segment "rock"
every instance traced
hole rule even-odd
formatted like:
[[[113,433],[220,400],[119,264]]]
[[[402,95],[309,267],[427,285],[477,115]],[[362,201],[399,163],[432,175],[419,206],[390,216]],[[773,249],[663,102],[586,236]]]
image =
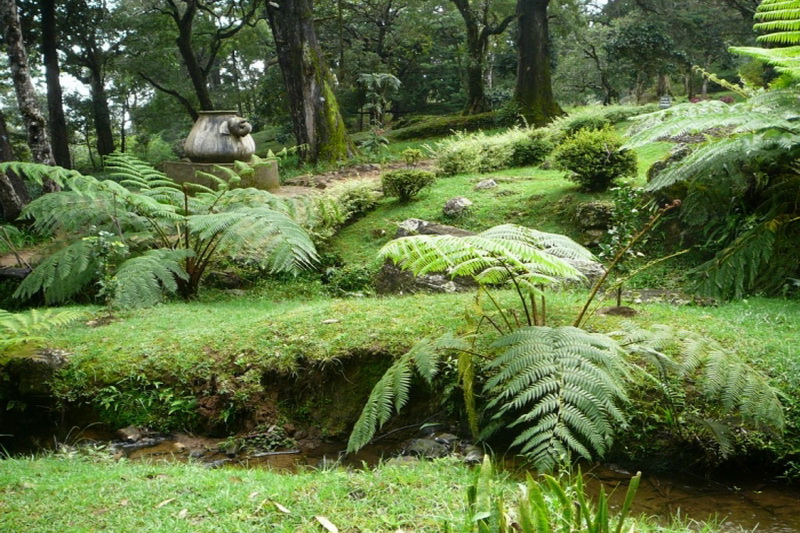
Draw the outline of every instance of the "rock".
[[[386,464],[390,466],[412,466],[420,462],[417,457],[407,456],[401,456],[389,459]]]
[[[462,448],[463,461],[468,464],[479,464],[483,462],[484,452],[480,447],[473,445],[469,445]]]
[[[437,458],[446,456],[449,452],[448,447],[434,440],[427,438],[421,438],[417,439],[413,439],[403,450],[403,455],[408,455],[426,458]]]
[[[493,179],[486,179],[481,181],[475,186],[475,190],[483,190],[494,189],[498,187],[497,182]]]
[[[410,272],[401,269],[388,260],[377,273],[373,285],[377,294],[411,294],[419,292],[449,293],[460,292],[472,289],[477,286],[472,278],[462,277],[451,279],[449,275],[443,274],[428,274],[416,277]]]
[[[583,261],[579,260],[565,259],[565,261],[575,268],[585,276],[587,280],[585,284],[590,286],[594,284],[599,278],[605,274],[606,270],[602,263],[591,261]]]
[[[193,459],[200,459],[204,457],[205,455],[205,451],[200,449],[194,449],[189,452],[188,456]]]
[[[130,426],[123,428],[116,431],[116,435],[122,440],[126,442],[131,443],[137,442],[142,439],[143,435],[141,430],[133,426]]]
[[[631,317],[637,315],[638,311],[630,307],[624,306],[613,306],[611,307],[605,307],[598,309],[597,314],[600,315],[614,316]]]
[[[464,197],[457,197],[447,200],[443,208],[443,214],[448,217],[456,217],[465,214],[473,204],[470,200]]]
[[[452,448],[453,444],[459,441],[459,437],[453,434],[449,433],[433,433],[428,437],[439,443]]]
[[[579,228],[583,230],[598,229],[605,231],[611,227],[612,220],[614,212],[614,206],[612,202],[599,200],[582,203],[576,207],[575,216],[575,220]]]
[[[399,224],[394,238],[398,238],[413,235],[444,235],[463,236],[474,235],[474,233],[454,226],[439,224],[420,219],[413,218],[405,220]]]

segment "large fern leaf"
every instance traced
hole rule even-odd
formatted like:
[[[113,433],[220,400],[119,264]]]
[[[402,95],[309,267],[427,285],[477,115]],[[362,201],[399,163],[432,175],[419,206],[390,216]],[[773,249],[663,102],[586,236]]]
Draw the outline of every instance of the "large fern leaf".
[[[507,281],[513,276],[528,276],[536,283],[547,283],[560,279],[578,279],[583,276],[569,263],[567,259],[593,260],[592,254],[566,236],[546,233],[515,225],[500,225],[473,236],[458,237],[446,235],[416,235],[393,240],[383,247],[379,253],[382,258],[389,258],[416,275],[432,272],[447,272],[453,276],[472,276],[480,283],[501,283]]]
[[[188,275],[180,264],[181,260],[193,254],[185,250],[174,250],[157,249],[151,250],[140,256],[129,259],[120,265],[115,277],[114,304],[120,307],[127,308],[152,306],[161,301],[165,294],[174,293],[178,288],[176,279],[187,279]]]
[[[549,470],[576,454],[587,459],[604,454],[610,446],[616,425],[624,424],[624,418],[617,404],[627,399],[622,381],[627,373],[625,362],[616,343],[607,337],[594,335],[577,328],[526,327],[517,330],[495,342],[494,347],[504,351],[487,366],[494,375],[486,383],[486,391],[492,397],[488,409],[496,409],[495,419],[513,417],[512,427],[518,427],[520,431],[514,442],[538,469]]]
[[[233,255],[244,253],[263,261],[270,270],[276,272],[293,272],[311,265],[316,261],[316,251],[313,243],[302,227],[284,213],[265,207],[258,208],[238,208],[227,212],[205,215],[193,215],[188,217],[188,227],[200,241],[207,242],[217,239],[217,251]]]
[[[398,412],[408,403],[412,374],[415,368],[421,377],[430,385],[438,373],[439,363],[444,352],[455,350],[465,350],[469,347],[464,339],[447,334],[434,341],[426,339],[419,342],[410,350],[394,362],[374,387],[351,433],[348,443],[348,453],[357,451],[370,442],[376,431],[386,423],[394,412]]]
[[[713,340],[696,333],[664,326],[655,326],[650,330],[643,330],[630,326],[626,331],[616,333],[625,349],[633,353],[645,355],[645,360],[653,362],[653,355],[671,362],[670,366],[659,365],[659,372],[668,370],[696,390],[728,418],[738,416],[749,426],[780,433],[784,426],[783,409],[775,389],[770,385],[767,377],[744,361],[740,356]]]
[[[43,334],[52,329],[65,326],[85,315],[82,311],[69,309],[65,310],[57,309],[36,309],[23,313],[13,313],[0,309],[0,352],[27,343],[40,343],[44,341]],[[3,358],[0,354],[0,364]]]
[[[48,304],[64,301],[79,291],[96,276],[97,260],[93,253],[94,247],[90,242],[81,239],[54,253],[37,265],[34,269],[22,282],[14,293],[14,298],[28,298],[42,291]]]

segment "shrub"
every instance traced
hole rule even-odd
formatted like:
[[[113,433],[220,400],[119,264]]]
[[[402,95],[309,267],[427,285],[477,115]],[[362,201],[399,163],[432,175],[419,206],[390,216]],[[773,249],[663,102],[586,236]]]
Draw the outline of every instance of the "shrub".
[[[383,174],[381,179],[384,195],[390,197],[397,197],[402,202],[406,202],[416,195],[423,189],[431,185],[435,180],[435,174],[429,171],[410,169],[396,170]]]
[[[637,170],[637,162],[635,153],[621,148],[622,141],[610,126],[600,130],[581,130],[557,147],[553,154],[553,158],[556,168],[571,172],[568,178],[577,183],[585,190],[594,191],[605,191],[617,179],[621,177],[634,176]]]
[[[567,117],[563,126],[563,130],[567,136],[571,136],[582,130],[600,130],[612,124],[610,120],[601,114],[582,114],[580,115]]]
[[[437,164],[442,175],[452,175],[473,172],[488,172],[513,167],[533,165],[540,163],[552,149],[552,145],[545,130],[525,128],[513,128],[501,134],[490,136],[480,133],[468,135],[462,133],[437,144]]]
[[[372,180],[360,179],[362,180],[349,180],[336,185],[331,190],[331,194],[341,205],[344,215],[345,221],[350,221],[366,213],[376,207],[381,195],[380,191],[377,188],[376,183]]]
[[[512,148],[512,152],[509,166],[514,167],[531,166],[541,163],[550,153],[553,149],[553,145],[544,129],[534,129],[530,130],[525,130],[527,134],[511,140]]]

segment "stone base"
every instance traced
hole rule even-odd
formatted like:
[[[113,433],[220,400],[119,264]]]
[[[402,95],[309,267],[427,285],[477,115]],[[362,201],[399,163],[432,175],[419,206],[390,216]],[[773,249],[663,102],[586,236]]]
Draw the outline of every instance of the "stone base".
[[[196,175],[197,171],[206,172],[227,181],[226,174],[213,167],[218,166],[233,169],[234,165],[229,163],[217,164],[208,163],[178,162],[163,162],[165,174],[178,183],[197,183],[215,189],[215,184],[209,179]],[[254,168],[254,173],[250,176],[242,178],[237,188],[253,188],[270,191],[275,191],[280,188],[278,173],[278,165],[276,161],[263,161],[260,165]]]

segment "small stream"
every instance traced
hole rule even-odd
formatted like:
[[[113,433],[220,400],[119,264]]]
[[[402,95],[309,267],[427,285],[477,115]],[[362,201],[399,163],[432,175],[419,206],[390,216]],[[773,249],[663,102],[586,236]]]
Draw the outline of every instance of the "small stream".
[[[633,512],[654,516],[666,521],[677,514],[684,520],[706,521],[712,519],[726,531],[752,531],[776,533],[800,532],[800,490],[773,482],[742,479],[732,482],[718,482],[688,475],[649,475],[645,473],[636,496]],[[344,457],[344,443],[318,443],[314,448],[292,449],[264,452],[239,451],[226,448],[220,440],[179,435],[176,439],[163,440],[148,446],[147,442],[117,445],[117,454],[136,460],[199,461],[211,468],[228,467],[245,467],[268,468],[290,472],[305,467],[325,468],[339,466],[361,468],[363,464],[376,464],[383,459],[393,461],[416,460],[405,457],[390,459],[396,454],[397,442],[368,447],[358,453]],[[601,487],[609,494],[612,505],[621,506],[629,479],[633,474],[611,465],[595,464],[583,467],[587,490],[594,495],[598,495]]]

